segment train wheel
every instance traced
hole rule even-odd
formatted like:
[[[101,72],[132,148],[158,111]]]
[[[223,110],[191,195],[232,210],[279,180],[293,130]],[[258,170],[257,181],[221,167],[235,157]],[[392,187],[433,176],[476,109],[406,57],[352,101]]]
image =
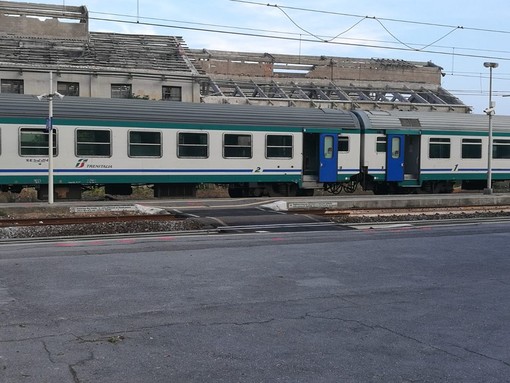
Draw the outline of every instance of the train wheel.
[[[343,186],[343,188],[346,193],[353,193],[356,191],[358,184],[358,182],[354,181],[350,181],[352,182],[345,183]]]

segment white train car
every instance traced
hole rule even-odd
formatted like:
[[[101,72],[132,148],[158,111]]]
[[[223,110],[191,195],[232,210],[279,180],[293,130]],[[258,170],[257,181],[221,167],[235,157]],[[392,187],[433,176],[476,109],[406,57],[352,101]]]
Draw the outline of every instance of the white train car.
[[[205,183],[228,184],[231,196],[284,195],[312,194],[314,189],[330,185],[347,185],[359,171],[360,155],[360,128],[358,119],[350,112],[334,110],[196,104],[159,101],[67,97],[53,102],[53,153],[54,181],[57,197],[79,198],[83,189],[100,185],[110,194],[129,194],[133,185],[152,185],[156,196],[191,194],[196,185]],[[46,126],[48,103],[31,96],[4,94],[0,96],[0,190],[20,191],[24,187],[36,187],[43,199],[48,183],[49,135]]]
[[[465,189],[479,189],[486,185],[488,170],[488,117],[484,115],[449,113],[415,112],[378,112],[355,112],[359,118],[362,126],[361,173],[359,180],[365,183],[364,187],[378,194],[419,191],[426,192],[451,192],[455,183],[461,183]],[[505,116],[493,116],[493,127],[492,179],[497,180],[510,180],[510,118]]]

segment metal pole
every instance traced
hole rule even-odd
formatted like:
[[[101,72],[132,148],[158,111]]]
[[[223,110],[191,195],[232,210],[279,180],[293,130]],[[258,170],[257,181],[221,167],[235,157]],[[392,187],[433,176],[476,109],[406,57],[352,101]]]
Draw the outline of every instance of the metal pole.
[[[493,113],[490,109],[488,115],[489,120],[488,131],[488,160],[487,183],[487,194],[492,194],[492,155],[493,147],[492,116]],[[494,67],[490,66],[489,71],[490,71],[489,86],[489,108],[492,108],[492,71]]]
[[[48,203],[53,205],[54,201],[54,193],[53,170],[53,88],[52,71],[50,71],[49,76],[50,81],[48,101],[49,101],[48,131],[49,136],[48,143]]]
[[[489,105],[485,112],[488,116],[489,121],[488,132],[488,149],[487,172],[487,186],[485,190],[484,189],[484,194],[492,194],[492,167],[493,145],[493,135],[492,118],[495,112],[494,109],[495,106],[492,100],[492,74],[493,68],[498,68],[498,63],[490,62],[485,62],[484,66],[489,69]]]

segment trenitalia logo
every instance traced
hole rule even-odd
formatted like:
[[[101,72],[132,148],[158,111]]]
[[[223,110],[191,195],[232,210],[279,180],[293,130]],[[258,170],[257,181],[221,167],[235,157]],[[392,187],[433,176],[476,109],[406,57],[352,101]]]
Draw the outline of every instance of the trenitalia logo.
[[[75,166],[75,168],[79,168],[96,169],[112,169],[113,167],[113,165],[109,164],[88,164],[88,159],[79,159]]]
[[[79,159],[75,166],[75,168],[84,168],[88,160],[89,159]]]

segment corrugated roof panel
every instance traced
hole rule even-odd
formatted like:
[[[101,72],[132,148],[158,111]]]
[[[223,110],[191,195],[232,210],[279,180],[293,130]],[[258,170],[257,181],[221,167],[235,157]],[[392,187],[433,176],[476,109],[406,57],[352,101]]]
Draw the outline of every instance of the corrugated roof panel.
[[[204,104],[163,101],[152,101],[132,99],[103,99],[72,97],[66,97],[62,99],[55,99],[53,103],[53,113],[55,119],[62,119],[120,121],[141,121],[204,124],[212,124],[285,127],[290,126],[300,128],[316,128],[355,129],[359,128],[359,124],[352,114],[345,111],[337,110],[306,109],[302,108]],[[41,118],[46,118],[48,114],[48,103],[40,101],[34,96],[8,94],[0,94],[0,117]]]
[[[488,116],[477,114],[443,113],[424,112],[357,112],[363,114],[370,123],[370,129],[387,130],[396,130],[400,129],[405,130],[440,131],[453,131],[483,132],[488,131]],[[493,118],[493,131],[500,132],[510,133],[510,117],[494,115]],[[415,122],[410,120],[418,120]]]

